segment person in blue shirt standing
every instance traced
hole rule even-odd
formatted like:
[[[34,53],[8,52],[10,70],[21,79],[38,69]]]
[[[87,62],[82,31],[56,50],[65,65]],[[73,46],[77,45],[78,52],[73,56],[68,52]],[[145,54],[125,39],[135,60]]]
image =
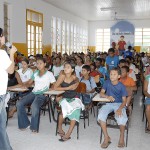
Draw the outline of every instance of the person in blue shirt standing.
[[[132,47],[133,46],[128,46],[128,48],[124,53],[124,58],[126,58],[128,56],[132,57],[133,55],[132,51],[131,53]]]
[[[119,60],[118,56],[115,56],[115,50],[112,48],[111,47],[108,51],[108,56],[106,58],[106,63],[107,69],[108,71],[112,69],[113,68],[118,66]]]
[[[99,122],[103,132],[104,136],[104,141],[101,146],[103,148],[107,148],[111,142],[111,140],[108,134],[107,130],[106,121],[109,113],[114,112],[115,114],[115,118],[117,122],[117,123],[120,127],[120,138],[118,143],[118,147],[123,147],[125,146],[124,139],[125,126],[127,121],[127,117],[125,108],[127,100],[126,98],[127,94],[126,88],[119,80],[121,73],[120,69],[118,68],[114,68],[110,70],[110,80],[105,81],[105,82],[99,96],[109,99],[111,103],[106,103],[106,105],[103,105],[99,111],[98,118],[98,122]]]

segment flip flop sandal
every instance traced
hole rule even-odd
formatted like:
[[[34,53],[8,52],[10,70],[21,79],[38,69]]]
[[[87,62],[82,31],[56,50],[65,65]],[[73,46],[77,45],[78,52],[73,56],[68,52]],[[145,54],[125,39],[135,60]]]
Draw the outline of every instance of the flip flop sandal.
[[[147,128],[146,127],[145,133],[146,133],[150,134],[150,130]]]
[[[59,139],[60,142],[64,142],[70,140],[71,138],[72,137],[67,138],[61,137],[63,138]]]
[[[118,146],[120,148],[124,148],[125,146],[125,144],[123,143],[119,143]]]
[[[109,141],[106,143],[103,142],[101,146],[101,148],[106,149],[111,143],[111,141]]]
[[[66,134],[64,133],[66,132],[62,133],[58,131],[57,134],[61,137],[62,137]]]

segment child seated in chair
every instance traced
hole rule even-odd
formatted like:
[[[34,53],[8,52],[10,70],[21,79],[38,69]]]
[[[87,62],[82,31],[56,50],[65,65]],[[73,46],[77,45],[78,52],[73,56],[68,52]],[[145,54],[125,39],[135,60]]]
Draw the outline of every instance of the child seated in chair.
[[[93,77],[90,77],[90,72],[91,70],[89,65],[84,65],[82,68],[82,77],[80,78],[80,82],[82,82],[86,84],[86,92],[87,93],[83,94],[83,99],[82,99],[84,104],[87,105],[91,103],[91,99],[93,95],[95,92],[95,88],[97,87]]]
[[[121,69],[121,75],[120,82],[126,86],[127,94],[128,92],[127,102],[126,106],[127,106],[130,112],[131,112],[132,108],[131,107],[131,100],[133,95],[133,91],[136,91],[137,89],[136,84],[134,80],[128,76],[129,72],[129,67],[125,66],[124,65]]]
[[[114,112],[115,114],[115,118],[117,122],[117,123],[120,127],[120,137],[118,145],[118,147],[125,147],[124,138],[125,127],[128,119],[127,117],[125,108],[127,99],[126,100],[127,93],[126,88],[120,81],[119,83],[120,73],[121,75],[120,69],[115,67],[110,70],[110,80],[106,80],[100,93],[101,97],[102,97],[106,98],[110,100],[110,103],[106,103],[106,105],[103,105],[99,111],[98,118],[98,122],[99,122],[103,132],[104,136],[104,141],[101,146],[103,148],[107,148],[111,142],[111,139],[108,134],[107,130],[106,121],[109,113]]]
[[[144,89],[145,101],[145,105],[146,109],[145,112],[148,124],[148,126],[146,128],[145,132],[150,134],[150,75],[147,75],[145,78],[144,85]]]

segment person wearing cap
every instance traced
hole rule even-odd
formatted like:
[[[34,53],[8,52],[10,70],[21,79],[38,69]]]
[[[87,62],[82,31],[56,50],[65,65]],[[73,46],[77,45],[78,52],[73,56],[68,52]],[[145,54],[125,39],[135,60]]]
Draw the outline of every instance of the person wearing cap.
[[[10,144],[8,136],[6,132],[6,121],[7,117],[6,117],[5,100],[7,88],[8,77],[8,73],[11,74],[14,72],[14,66],[15,68],[14,61],[14,55],[17,50],[13,45],[11,49],[10,50],[10,59],[6,51],[2,50],[2,46],[5,45],[5,38],[3,34],[3,30],[4,29],[0,28],[0,76],[1,74],[0,79],[0,150],[12,150],[12,148]]]

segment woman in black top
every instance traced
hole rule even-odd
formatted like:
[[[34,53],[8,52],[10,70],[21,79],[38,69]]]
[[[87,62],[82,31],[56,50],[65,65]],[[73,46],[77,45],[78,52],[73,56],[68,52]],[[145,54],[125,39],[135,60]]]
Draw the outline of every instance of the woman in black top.
[[[76,121],[79,122],[80,116],[81,108],[85,108],[84,107],[80,99],[78,98],[77,97],[76,89],[79,83],[79,81],[76,76],[74,72],[75,70],[75,65],[70,62],[66,62],[64,65],[64,72],[60,74],[58,79],[55,85],[54,86],[54,90],[56,90],[65,91],[65,92],[62,96],[59,101],[60,107],[61,105],[62,112],[59,116],[58,132],[61,137],[60,141],[65,141],[69,139],[75,125]],[[62,126],[63,122],[66,117],[70,119],[70,125],[69,129],[65,135],[65,133],[62,128]]]

